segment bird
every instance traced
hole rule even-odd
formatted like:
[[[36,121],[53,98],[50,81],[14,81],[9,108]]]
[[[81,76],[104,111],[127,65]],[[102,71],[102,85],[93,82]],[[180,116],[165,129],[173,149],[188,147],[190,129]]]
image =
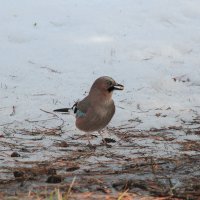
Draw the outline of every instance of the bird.
[[[74,112],[76,117],[76,121],[75,124],[78,129],[87,133],[90,133],[96,131],[100,132],[104,127],[106,127],[111,120],[115,112],[115,104],[112,98],[113,91],[116,90],[123,90],[124,86],[120,84],[119,84],[112,78],[108,76],[104,76],[97,78],[92,85],[89,92],[87,96],[81,100],[76,102],[71,108],[63,108],[54,110],[54,112],[60,112],[64,113],[68,112],[72,109]],[[90,141],[88,139],[89,143],[90,145]]]

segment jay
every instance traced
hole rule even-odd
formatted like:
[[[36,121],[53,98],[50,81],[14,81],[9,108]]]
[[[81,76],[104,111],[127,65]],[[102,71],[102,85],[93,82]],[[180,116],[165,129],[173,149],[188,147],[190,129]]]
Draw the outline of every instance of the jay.
[[[115,112],[115,105],[112,96],[114,90],[123,90],[124,86],[115,82],[111,77],[105,76],[103,76],[95,80],[90,90],[88,95],[82,100],[75,103],[72,108],[65,108],[54,110],[56,112],[69,112],[70,109],[74,109],[73,110],[76,115],[76,127],[81,130],[85,132],[88,132],[99,131],[102,129],[109,123],[113,116]]]

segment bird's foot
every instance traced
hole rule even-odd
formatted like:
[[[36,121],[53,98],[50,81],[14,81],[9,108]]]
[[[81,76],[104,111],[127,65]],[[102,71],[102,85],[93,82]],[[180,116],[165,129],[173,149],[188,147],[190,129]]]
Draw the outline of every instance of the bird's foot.
[[[90,150],[96,150],[96,146],[91,144],[90,142],[87,146],[88,146]]]
[[[109,144],[108,144],[105,139],[102,139],[102,145],[106,146],[107,148],[111,148],[113,146]]]

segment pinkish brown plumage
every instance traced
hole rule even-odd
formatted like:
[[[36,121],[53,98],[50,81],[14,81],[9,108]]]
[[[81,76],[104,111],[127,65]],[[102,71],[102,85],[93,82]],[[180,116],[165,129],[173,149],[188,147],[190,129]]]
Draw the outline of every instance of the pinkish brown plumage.
[[[114,90],[123,90],[123,85],[117,84],[112,78],[107,76],[103,76],[95,80],[89,92],[88,96],[87,96],[82,100],[76,103],[73,107],[76,114],[76,127],[81,130],[87,132],[98,131],[102,129],[109,123],[113,116],[115,112],[115,106],[114,102],[112,98],[112,94]],[[54,110],[60,112],[68,111],[68,109],[57,109],[59,110]]]

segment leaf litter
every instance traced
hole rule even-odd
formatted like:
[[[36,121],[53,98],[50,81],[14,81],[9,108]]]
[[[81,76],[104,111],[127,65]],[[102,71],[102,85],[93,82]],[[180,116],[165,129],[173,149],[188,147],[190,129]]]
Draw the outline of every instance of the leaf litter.
[[[101,137],[97,134],[93,133],[91,139],[94,144],[95,148],[91,149],[88,147],[86,137],[77,137],[71,136],[64,130],[65,122],[57,116],[54,116],[45,120],[37,121],[25,120],[26,125],[16,121],[11,124],[4,125],[1,140],[0,167],[0,193],[2,197],[12,196],[25,197],[29,193],[29,197],[33,199],[39,195],[41,199],[45,199],[57,187],[64,197],[64,193],[76,176],[76,178],[71,189],[71,199],[77,199],[81,195],[82,199],[92,199],[113,198],[130,199],[134,197],[148,199],[154,198],[175,199],[198,199],[200,196],[200,185],[199,181],[200,175],[200,142],[198,136],[198,129],[193,124],[200,125],[199,121],[196,117],[189,128],[188,122],[183,122],[181,127],[174,126],[164,127],[159,129],[153,128],[148,130],[124,129],[110,127],[104,130],[106,141],[109,142],[109,146],[104,145]],[[54,127],[50,127],[46,124],[59,124]],[[19,128],[27,126],[34,128]],[[44,187],[47,192],[44,194]]]

